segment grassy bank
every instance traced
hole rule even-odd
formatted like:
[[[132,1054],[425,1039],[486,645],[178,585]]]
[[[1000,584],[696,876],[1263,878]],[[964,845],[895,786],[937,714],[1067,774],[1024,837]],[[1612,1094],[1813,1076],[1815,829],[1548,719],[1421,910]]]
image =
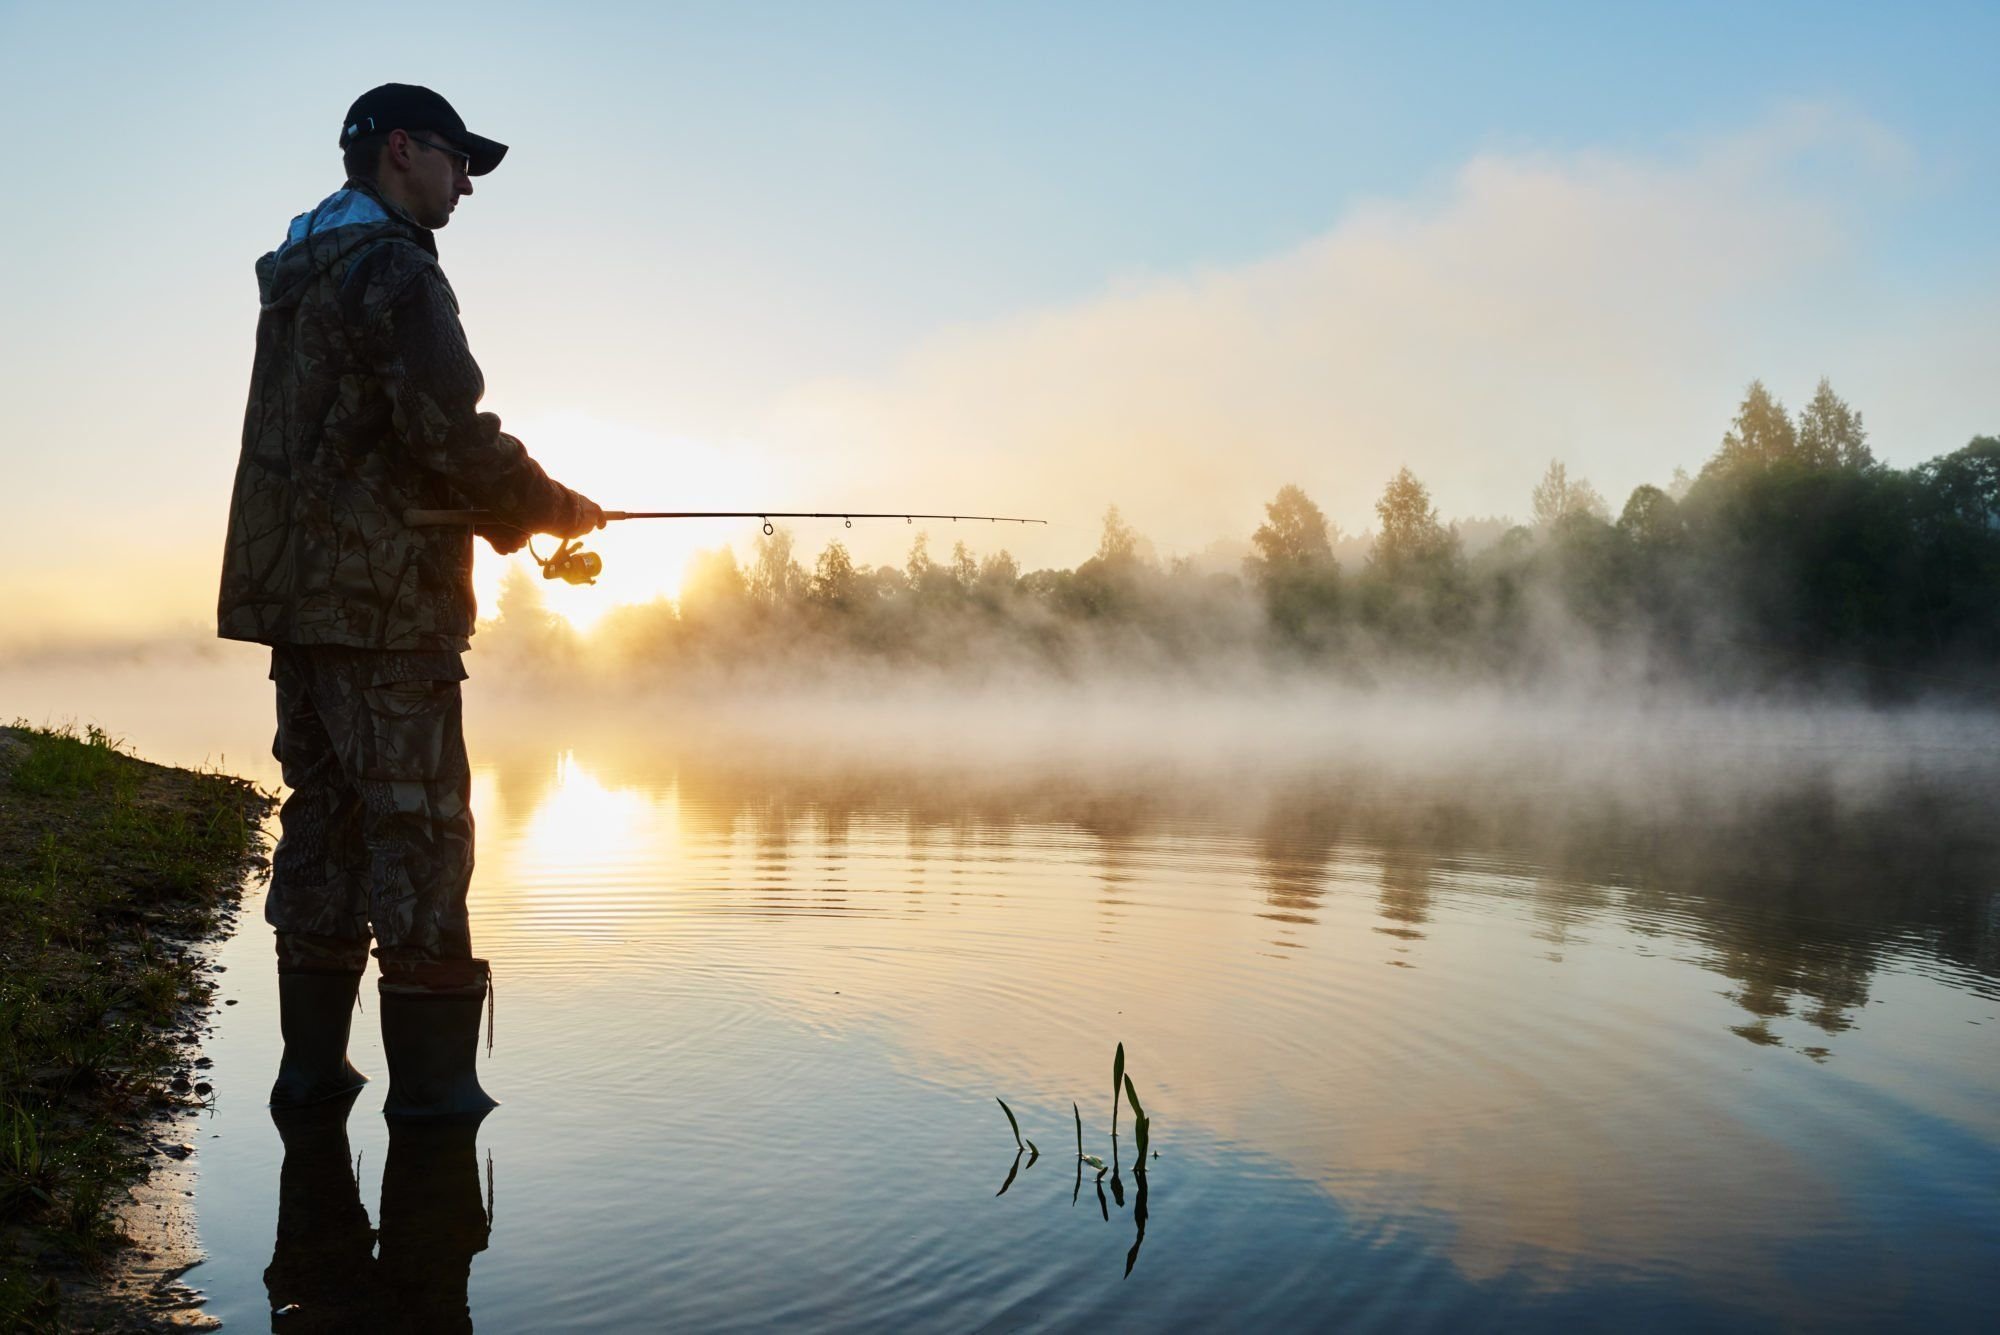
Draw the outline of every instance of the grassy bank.
[[[207,1094],[186,1043],[192,1015],[210,998],[199,950],[237,899],[243,874],[258,854],[257,828],[271,801],[244,780],[159,766],[132,757],[100,731],[16,727],[0,728],[0,1329],[54,1329],[62,1320],[66,1295],[104,1271],[121,1241],[115,1211],[126,1185],[144,1173],[144,1134],[151,1115]]]

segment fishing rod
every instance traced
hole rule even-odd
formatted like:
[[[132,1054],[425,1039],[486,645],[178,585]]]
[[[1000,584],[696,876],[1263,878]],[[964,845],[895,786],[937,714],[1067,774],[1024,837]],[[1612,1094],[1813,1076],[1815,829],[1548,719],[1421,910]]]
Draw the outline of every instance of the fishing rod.
[[[546,579],[561,579],[574,585],[594,584],[604,565],[601,556],[581,548],[579,539],[563,539],[555,553],[543,558],[533,547],[533,532],[498,516],[494,511],[463,509],[448,510],[412,508],[403,513],[404,524],[413,527],[468,526],[498,526],[529,534],[528,552],[541,568]],[[758,518],[767,537],[775,532],[774,519],[842,519],[848,529],[856,519],[871,520],[902,518],[909,524],[918,518],[941,520],[973,520],[993,523],[1046,524],[1046,519],[982,515],[903,513],[743,511],[605,511],[600,511],[603,522],[650,519],[677,520],[739,518]]]

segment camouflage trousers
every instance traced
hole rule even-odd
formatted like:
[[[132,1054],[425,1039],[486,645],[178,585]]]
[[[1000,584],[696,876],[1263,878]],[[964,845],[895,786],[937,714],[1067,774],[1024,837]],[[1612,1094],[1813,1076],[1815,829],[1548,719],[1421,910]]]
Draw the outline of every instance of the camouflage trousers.
[[[280,961],[307,967],[364,967],[371,930],[383,961],[465,960],[471,953],[466,899],[473,867],[474,826],[470,807],[470,775],[462,732],[460,684],[466,675],[457,653],[376,652],[331,646],[276,646],[270,673],[277,696],[277,730],[273,750],[291,793],[282,805],[265,919],[279,932]]]

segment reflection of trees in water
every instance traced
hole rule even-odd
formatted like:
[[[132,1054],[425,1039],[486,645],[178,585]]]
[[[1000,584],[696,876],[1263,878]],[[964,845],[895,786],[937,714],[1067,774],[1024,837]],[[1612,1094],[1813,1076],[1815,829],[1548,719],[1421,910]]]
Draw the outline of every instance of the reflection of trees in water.
[[[1432,881],[1437,859],[1414,850],[1398,849],[1384,852],[1381,862],[1380,914],[1392,925],[1377,931],[1411,940],[1423,940],[1426,934],[1420,929],[1429,922],[1433,896]]]
[[[563,754],[555,749],[535,748],[531,750],[514,749],[506,752],[494,768],[496,788],[501,801],[512,818],[524,820],[539,809],[556,786]],[[492,760],[475,754],[475,762]]]
[[[1339,802],[1325,796],[1301,794],[1285,796],[1274,802],[1259,826],[1257,841],[1260,875],[1266,909],[1260,916],[1284,925],[1307,926],[1318,924],[1317,908],[1327,891],[1328,870],[1340,842],[1345,823]],[[1286,933],[1287,940],[1296,939],[1297,933]]]
[[[2000,980],[2000,831],[1986,781],[1908,781],[1844,799],[1809,773],[1734,785],[1701,772],[1662,777],[1626,793],[1540,774],[1534,784],[1514,784],[1507,773],[1468,773],[1448,781],[1383,784],[1364,771],[1325,770],[1256,788],[1216,789],[1173,775],[1000,772],[841,761],[788,765],[770,756],[687,752],[646,759],[646,783],[672,774],[689,843],[728,842],[747,819],[764,868],[790,858],[790,840],[817,825],[831,856],[845,854],[852,823],[877,819],[902,825],[915,881],[933,880],[943,838],[956,856],[1002,860],[1020,829],[1067,829],[1091,836],[1106,900],[1125,899],[1159,839],[1250,834],[1264,917],[1278,923],[1288,946],[1305,946],[1320,918],[1333,864],[1344,850],[1379,867],[1378,931],[1419,940],[1432,920],[1441,869],[1467,869],[1452,880],[1468,892],[1523,893],[1536,937],[1560,952],[1587,923],[1606,920],[1643,935],[1697,944],[1696,961],[1734,983],[1730,994],[1750,1019],[1738,1030],[1762,1042],[1771,1022],[1794,1017],[1832,1036],[1850,1027],[1869,999],[1871,978],[1891,953],[1913,951]],[[555,780],[553,763],[502,765],[503,800],[524,817]],[[610,787],[626,776],[579,746],[578,759]]]
[[[1613,907],[1614,895],[1611,888],[1594,882],[1552,875],[1540,875],[1535,878],[1529,897],[1530,912],[1535,922],[1534,936],[1551,947],[1545,958],[1561,963],[1568,948],[1576,939],[1576,930]]]

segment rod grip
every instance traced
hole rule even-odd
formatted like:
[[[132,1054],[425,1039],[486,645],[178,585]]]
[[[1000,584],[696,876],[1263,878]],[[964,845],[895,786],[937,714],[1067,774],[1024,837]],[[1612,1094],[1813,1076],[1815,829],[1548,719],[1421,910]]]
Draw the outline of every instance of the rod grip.
[[[403,511],[403,522],[410,527],[465,525],[475,525],[487,522],[492,516],[490,511],[481,510],[425,509],[411,508]]]
[[[409,527],[476,525],[497,521],[493,512],[485,510],[451,510],[410,508],[403,511],[403,522]],[[623,511],[602,511],[605,522],[627,519],[628,515]]]

